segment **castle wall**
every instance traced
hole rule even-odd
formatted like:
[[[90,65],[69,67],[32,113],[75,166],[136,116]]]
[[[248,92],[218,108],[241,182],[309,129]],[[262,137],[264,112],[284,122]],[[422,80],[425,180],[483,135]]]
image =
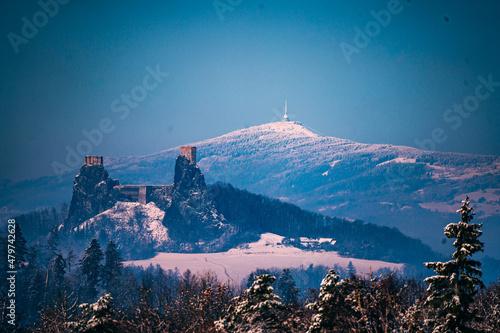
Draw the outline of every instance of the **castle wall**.
[[[119,185],[114,187],[119,193],[119,198],[118,196],[119,201],[138,202],[139,200],[139,193],[140,185]]]
[[[114,187],[119,193],[119,201],[138,202],[142,204],[146,204],[151,202],[151,195],[155,190],[160,189],[165,190],[166,196],[172,193],[173,185],[119,185]]]

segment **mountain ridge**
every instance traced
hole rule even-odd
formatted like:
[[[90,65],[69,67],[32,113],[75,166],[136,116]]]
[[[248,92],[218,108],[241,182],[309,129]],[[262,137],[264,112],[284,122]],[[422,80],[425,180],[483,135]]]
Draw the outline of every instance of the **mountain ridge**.
[[[364,144],[345,139],[323,136],[313,132],[297,122],[275,122],[234,131],[218,137],[193,143],[198,147],[199,166],[205,175],[207,183],[228,182],[236,187],[296,204],[302,208],[331,216],[340,216],[398,228],[407,235],[421,239],[436,250],[447,253],[450,245],[443,241],[442,227],[458,218],[452,211],[467,193],[475,193],[471,198],[479,218],[485,221],[485,237],[490,245],[487,249],[489,255],[500,258],[500,245],[496,245],[492,236],[500,230],[500,157],[491,155],[479,155],[423,151],[416,148],[383,144]],[[168,184],[172,182],[175,156],[178,151],[178,147],[145,156],[105,158],[105,164],[111,176],[127,184]],[[28,194],[31,187],[40,187],[60,195],[65,192],[64,185],[55,183],[54,177],[12,186],[12,193]],[[16,207],[16,199],[1,196],[1,206],[6,207],[10,202],[12,209]],[[36,205],[48,201],[39,194]]]
[[[210,184],[219,181],[228,182],[239,188],[281,199],[298,205],[303,208],[331,216],[340,216],[398,228],[408,235],[419,238],[444,254],[449,250],[442,234],[442,228],[450,222],[456,222],[454,209],[468,193],[477,193],[471,196],[479,218],[482,213],[488,219],[484,234],[491,235],[500,230],[499,202],[500,184],[500,156],[422,151],[416,148],[383,144],[364,144],[345,139],[321,136],[307,129],[296,122],[276,122],[234,131],[215,138],[193,143],[199,147],[200,155],[199,164]],[[135,181],[133,171],[126,167],[133,161],[135,168],[166,161],[176,149],[171,149],[139,158],[108,159],[111,165],[110,172],[129,177],[128,181]],[[500,247],[491,242],[489,254],[500,257]],[[155,174],[151,174],[150,181],[155,182],[161,181]],[[481,203],[480,191],[485,191],[486,200]],[[420,223],[420,219],[428,220],[430,223]],[[409,221],[401,226],[401,220]],[[415,211],[408,215],[409,210]]]

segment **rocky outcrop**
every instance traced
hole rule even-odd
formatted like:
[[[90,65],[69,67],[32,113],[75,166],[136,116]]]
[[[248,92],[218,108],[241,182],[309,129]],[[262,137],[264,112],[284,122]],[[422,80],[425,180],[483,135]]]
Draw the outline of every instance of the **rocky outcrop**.
[[[118,180],[112,180],[102,165],[83,165],[74,182],[73,195],[68,216],[62,230],[72,235],[72,239],[84,241],[95,237],[102,241],[114,239],[128,257],[143,256],[150,256],[156,251],[174,251],[189,252],[222,250],[235,233],[235,228],[227,223],[224,217],[216,209],[206,185],[204,176],[197,165],[181,154],[176,160],[174,181],[173,185],[156,187],[149,196],[151,203],[145,204],[137,200],[123,200],[123,186],[119,186]],[[136,185],[129,188],[130,192],[140,188]]]
[[[169,230],[170,235],[172,239],[185,244],[197,244],[203,248],[209,247],[213,250],[218,238],[227,236],[231,231],[223,216],[217,212],[208,192],[204,177],[197,165],[191,162],[181,154],[176,160],[174,182],[174,187],[171,196],[171,201],[165,211],[164,224]]]
[[[70,228],[74,228],[78,226],[83,222],[113,207],[117,201],[117,192],[113,187],[119,184],[118,180],[111,179],[106,169],[101,165],[88,165],[86,164],[81,167],[80,172],[75,178],[73,188],[73,194],[67,220],[64,224],[65,229]]]

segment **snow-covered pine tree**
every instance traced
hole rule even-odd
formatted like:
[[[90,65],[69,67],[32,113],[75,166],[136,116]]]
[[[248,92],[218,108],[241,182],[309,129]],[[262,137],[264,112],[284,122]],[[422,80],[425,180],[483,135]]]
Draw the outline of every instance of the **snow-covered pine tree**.
[[[268,274],[257,276],[251,287],[245,290],[244,295],[233,299],[234,305],[229,308],[228,313],[224,318],[215,323],[217,331],[222,332],[254,333],[275,332],[286,332],[286,330],[281,324],[279,317],[280,312],[288,308],[281,303],[281,299],[275,294],[271,285],[277,278]]]
[[[92,304],[84,303],[78,306],[81,310],[81,315],[77,321],[67,323],[67,327],[71,332],[82,333],[107,333],[118,332],[116,319],[114,319],[113,306],[113,299],[110,294],[105,294],[96,302]]]
[[[321,287],[318,301],[307,305],[307,308],[313,310],[315,314],[313,315],[308,333],[330,332],[334,328],[337,315],[336,314],[337,309],[335,309],[336,301],[338,293],[337,286],[340,277],[334,270],[330,270],[321,283]]]
[[[401,313],[400,324],[400,331],[407,333],[419,333],[423,332],[424,321],[425,319],[425,315],[423,312],[423,308],[422,304],[418,298],[414,304],[407,308],[405,312]]]
[[[430,318],[427,323],[433,333],[450,332],[475,332],[469,325],[476,315],[476,311],[469,309],[479,287],[485,287],[480,278],[482,274],[480,269],[481,263],[470,258],[474,253],[483,251],[485,245],[478,240],[483,232],[479,230],[483,225],[470,223],[474,215],[468,195],[457,212],[461,215],[461,222],[447,225],[444,233],[447,238],[455,239],[453,245],[456,249],[452,256],[453,259],[447,262],[435,262],[425,263],[426,267],[434,269],[437,274],[424,280],[428,285],[428,290],[429,295],[425,303],[430,309]]]

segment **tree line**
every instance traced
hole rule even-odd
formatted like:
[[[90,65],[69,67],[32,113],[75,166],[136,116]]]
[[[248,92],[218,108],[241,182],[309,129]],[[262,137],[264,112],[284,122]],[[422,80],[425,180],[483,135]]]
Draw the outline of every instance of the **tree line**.
[[[481,235],[481,224],[472,223],[473,210],[467,197],[459,211],[461,222],[449,224],[445,229],[445,236],[454,241],[455,251],[449,261],[424,263],[436,274],[427,278],[403,277],[394,272],[371,273],[367,276],[358,275],[352,263],[345,268],[335,267],[324,275],[324,270],[310,267],[301,272],[291,269],[268,271],[258,270],[251,274],[242,286],[222,282],[211,272],[194,274],[190,271],[165,270],[159,266],[146,268],[123,265],[123,260],[114,242],[110,240],[104,248],[96,239],[92,239],[80,259],[72,251],[64,252],[60,249],[60,239],[57,228],[52,229],[46,242],[28,246],[20,227],[16,225],[16,260],[18,271],[18,316],[16,328],[9,327],[6,320],[7,308],[6,286],[2,285],[0,304],[0,331],[41,332],[304,332],[312,333],[339,332],[500,332],[500,282],[485,287],[481,280],[481,263],[471,257],[485,246],[479,239]],[[323,278],[318,288],[301,288],[296,281],[306,272],[311,276],[321,274]],[[2,266],[2,275],[8,270]]]

